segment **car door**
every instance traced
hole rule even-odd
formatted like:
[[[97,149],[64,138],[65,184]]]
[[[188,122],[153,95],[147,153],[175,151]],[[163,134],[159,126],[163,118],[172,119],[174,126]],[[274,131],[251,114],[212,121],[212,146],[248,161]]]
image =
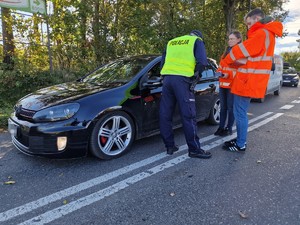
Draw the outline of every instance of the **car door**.
[[[152,88],[142,88],[141,102],[143,109],[143,113],[142,126],[143,132],[151,134],[152,133],[156,133],[159,129],[159,110],[160,102],[162,91],[162,86]],[[160,80],[162,85],[162,78],[160,72],[160,62],[156,64],[148,70],[147,74],[144,75],[141,80],[141,84],[142,83],[150,82]],[[177,104],[173,116],[173,124],[175,128],[181,124],[181,117],[180,117],[178,105]]]
[[[215,75],[215,67],[210,64],[205,71],[202,72],[202,76],[200,80],[197,84],[195,88],[195,97],[196,105],[197,119],[204,119],[208,116],[210,111],[213,106],[215,98],[219,88],[218,79]]]
[[[144,84],[148,82],[148,83],[152,81],[159,80],[161,79],[160,70],[160,61],[153,66],[147,70],[146,74],[143,75],[140,82],[141,92],[141,98],[142,112],[141,112],[143,116],[142,119],[142,129],[144,134],[149,134],[157,132],[159,129],[159,108],[162,89],[162,85],[155,87],[145,87]]]

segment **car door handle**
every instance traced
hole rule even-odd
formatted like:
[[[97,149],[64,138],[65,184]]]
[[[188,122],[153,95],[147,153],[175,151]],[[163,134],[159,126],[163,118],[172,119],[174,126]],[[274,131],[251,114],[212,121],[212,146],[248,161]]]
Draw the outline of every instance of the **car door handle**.
[[[214,88],[215,86],[215,84],[210,84],[209,86],[210,88]]]

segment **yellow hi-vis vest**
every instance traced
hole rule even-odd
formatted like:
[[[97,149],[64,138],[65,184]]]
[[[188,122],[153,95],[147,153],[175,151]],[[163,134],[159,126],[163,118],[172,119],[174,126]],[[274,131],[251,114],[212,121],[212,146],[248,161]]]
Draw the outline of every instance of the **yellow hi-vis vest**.
[[[187,35],[183,35],[185,36],[178,37],[173,39],[169,41],[166,49],[166,53],[165,62],[161,71],[162,76],[163,75],[178,75],[183,76],[190,77],[194,75],[194,73],[196,62],[194,55],[194,45],[196,41],[199,37]]]

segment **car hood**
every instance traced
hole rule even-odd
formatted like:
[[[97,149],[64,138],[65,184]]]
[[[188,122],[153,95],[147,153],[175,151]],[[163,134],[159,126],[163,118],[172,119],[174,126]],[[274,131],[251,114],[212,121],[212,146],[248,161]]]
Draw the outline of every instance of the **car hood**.
[[[109,84],[101,84],[82,82],[77,81],[75,82],[71,82],[52,86],[44,88],[30,94],[19,100],[17,104],[19,106],[20,104],[23,108],[36,111],[50,106],[65,103],[76,100],[83,97],[99,92],[113,88],[122,85],[119,83]]]
[[[296,74],[283,74],[283,77],[288,77],[293,78],[294,77],[298,77],[298,75]]]

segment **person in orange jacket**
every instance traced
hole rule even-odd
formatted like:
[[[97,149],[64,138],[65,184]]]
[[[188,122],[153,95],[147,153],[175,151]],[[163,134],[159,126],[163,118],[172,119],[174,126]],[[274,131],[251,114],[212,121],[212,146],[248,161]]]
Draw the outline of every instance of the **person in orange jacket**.
[[[225,51],[221,58],[217,72],[221,74],[219,80],[220,90],[219,88],[220,104],[221,109],[220,112],[220,122],[219,127],[214,134],[221,136],[232,135],[232,127],[234,123],[233,104],[233,95],[231,92],[231,84],[235,76],[237,67],[235,66],[230,66],[225,63],[224,59],[230,51],[232,47],[242,42],[242,34],[238,31],[234,31],[229,34],[228,39],[228,46]],[[226,121],[227,121],[227,125],[225,126]]]
[[[275,21],[269,16],[266,17],[261,9],[257,8],[248,13],[245,17],[245,22],[248,28],[248,32],[247,33],[248,39],[233,47],[229,54],[224,58],[224,62],[229,65],[234,64],[240,65],[238,69],[235,77],[232,83],[231,90],[234,96],[234,114],[236,122],[237,132],[237,138],[224,143],[223,149],[230,151],[244,152],[246,150],[248,123],[248,119],[247,114],[251,98],[264,98],[269,78],[272,65],[272,59],[274,54],[275,42],[275,36],[282,36],[283,30],[283,26],[281,22]]]

